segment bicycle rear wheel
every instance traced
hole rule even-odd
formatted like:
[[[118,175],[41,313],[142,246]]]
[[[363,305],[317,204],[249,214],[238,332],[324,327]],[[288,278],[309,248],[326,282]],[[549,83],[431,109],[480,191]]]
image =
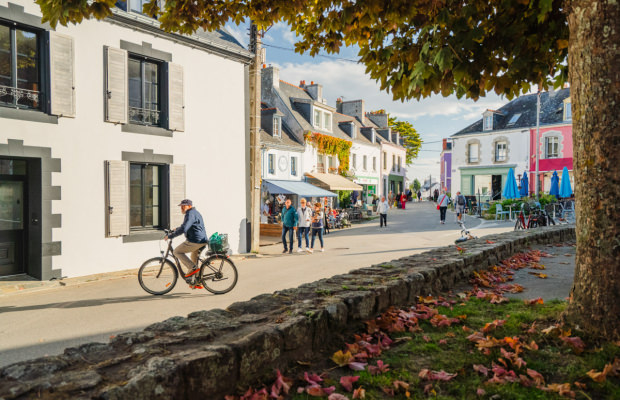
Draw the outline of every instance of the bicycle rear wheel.
[[[520,230],[526,229],[521,219],[519,218],[517,218],[514,229],[515,231]]]
[[[146,292],[155,295],[162,295],[171,291],[174,287],[178,278],[178,274],[177,270],[171,261],[161,257],[157,257],[148,260],[141,265],[138,274],[138,279],[141,286]]]
[[[213,255],[205,260],[201,267],[200,275],[200,280],[207,291],[216,294],[224,294],[232,290],[236,285],[238,278],[238,272],[233,262],[225,256],[219,255]]]

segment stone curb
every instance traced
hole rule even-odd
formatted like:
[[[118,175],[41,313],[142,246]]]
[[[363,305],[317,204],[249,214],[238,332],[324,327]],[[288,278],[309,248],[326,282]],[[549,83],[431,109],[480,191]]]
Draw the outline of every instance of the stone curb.
[[[575,227],[557,226],[533,231],[512,232],[488,236],[461,244],[463,252],[449,246],[356,270],[294,288],[257,296],[250,301],[234,303],[226,310],[201,311],[155,323],[142,331],[118,335],[107,344],[91,343],[65,350],[63,355],[16,363],[0,369],[0,399],[18,399],[38,396],[48,399],[80,399],[84,398],[117,399],[217,399],[244,389],[260,380],[272,380],[276,368],[283,370],[297,361],[315,359],[340,347],[347,334],[359,328],[363,322],[393,306],[414,304],[419,295],[434,294],[448,289],[468,278],[472,271],[487,268],[532,244],[555,243],[575,239]]]

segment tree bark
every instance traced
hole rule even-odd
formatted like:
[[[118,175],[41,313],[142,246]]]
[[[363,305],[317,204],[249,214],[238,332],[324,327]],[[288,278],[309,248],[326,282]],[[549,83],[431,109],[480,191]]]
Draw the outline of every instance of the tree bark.
[[[575,183],[577,252],[575,277],[568,308],[564,316],[566,322],[579,326],[592,336],[608,339],[620,339],[620,6],[618,0],[603,0],[597,1],[578,0],[568,2],[568,22],[570,31],[569,50],[569,79],[571,83]]]

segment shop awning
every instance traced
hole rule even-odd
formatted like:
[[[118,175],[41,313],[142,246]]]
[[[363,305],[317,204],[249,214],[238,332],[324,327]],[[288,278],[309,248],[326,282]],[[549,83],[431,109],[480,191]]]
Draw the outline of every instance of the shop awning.
[[[335,193],[330,192],[321,188],[305,182],[297,181],[275,180],[264,180],[264,182],[268,191],[273,194],[294,194],[305,197],[338,197]]]
[[[311,183],[326,189],[331,190],[343,190],[352,191],[356,190],[358,191],[363,190],[362,186],[358,185],[351,181],[340,175],[333,174],[319,173],[305,173],[306,176],[311,179]]]

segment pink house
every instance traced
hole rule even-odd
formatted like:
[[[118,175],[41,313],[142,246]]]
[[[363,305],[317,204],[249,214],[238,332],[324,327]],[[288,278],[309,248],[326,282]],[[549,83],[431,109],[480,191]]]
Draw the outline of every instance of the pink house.
[[[572,187],[574,187],[573,166],[573,155],[572,122],[570,119],[570,97],[568,100],[568,119],[562,124],[541,127],[538,145],[536,145],[536,128],[530,128],[530,162],[529,185],[530,193],[535,192],[536,153],[538,150],[539,158],[539,168],[540,190],[545,193],[549,193],[551,176],[555,170],[561,176],[564,167],[568,167]],[[566,101],[564,113],[566,119]]]

